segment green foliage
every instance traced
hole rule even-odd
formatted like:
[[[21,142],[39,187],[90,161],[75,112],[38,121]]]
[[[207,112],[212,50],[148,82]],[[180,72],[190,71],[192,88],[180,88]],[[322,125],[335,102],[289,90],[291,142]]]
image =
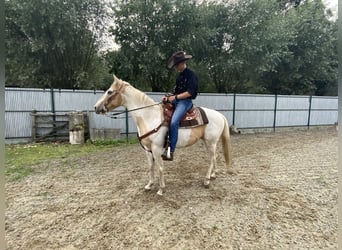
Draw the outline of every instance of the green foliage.
[[[329,21],[321,0],[309,1],[303,1],[297,6],[293,1],[281,0],[241,0],[236,4],[216,4],[204,2],[200,4],[184,1],[148,0],[118,2],[115,12],[117,22],[113,32],[116,38],[116,42],[121,45],[121,49],[110,57],[113,65],[112,71],[142,88],[151,91],[165,91],[172,89],[175,73],[165,71],[165,65],[168,58],[175,50],[183,49],[194,56],[193,60],[188,63],[200,76],[200,92],[274,93],[283,94],[337,94],[337,58],[336,47],[337,35],[336,22]]]
[[[321,1],[315,1],[306,1],[296,8],[289,10],[286,14],[286,28],[291,32],[289,38],[287,46],[289,53],[285,55],[277,65],[273,72],[265,72],[261,79],[267,90],[273,93],[294,94],[337,95],[337,22],[332,22],[327,19],[324,7]]]
[[[101,81],[101,77],[106,71],[103,70],[105,64],[98,53],[99,44],[96,35],[91,29],[95,30],[98,32],[103,28],[99,20],[103,19],[103,5],[100,1],[88,0],[83,1],[73,0],[66,1],[58,0],[47,1],[45,0],[5,0],[6,12],[6,48],[7,52],[6,67],[6,84],[14,85],[12,84],[28,87],[33,86],[67,88],[87,88],[92,87],[89,83],[95,84]]]
[[[166,65],[168,57],[176,50],[186,48],[191,48],[191,32],[197,24],[196,19],[195,5],[192,1],[172,0],[147,0],[141,1],[130,0],[118,3],[114,11],[116,18],[116,24],[113,31],[117,43],[121,46],[120,51],[114,55],[121,60],[113,59],[116,65],[120,75],[127,76],[127,81],[139,82],[140,86],[146,86],[147,82],[151,91],[163,91],[167,92],[171,90],[173,85],[173,80],[170,73],[166,70]]]
[[[22,86],[50,86],[62,88],[91,88],[106,89],[112,81],[112,73],[145,91],[172,92],[176,74],[174,70],[167,70],[166,65],[169,57],[175,50],[184,50],[194,56],[189,62],[189,66],[199,75],[199,92],[217,92],[299,94],[337,95],[337,22],[329,19],[331,12],[326,10],[321,0],[302,0],[299,5],[290,0],[260,0],[218,1],[148,0],[117,0],[112,3],[113,16],[105,10],[102,0],[69,1],[55,0],[51,1],[41,0],[6,0],[6,47],[7,51],[6,70],[6,84],[18,84]],[[112,17],[113,24],[111,31],[120,49],[99,54],[99,40],[105,29],[106,21]]]

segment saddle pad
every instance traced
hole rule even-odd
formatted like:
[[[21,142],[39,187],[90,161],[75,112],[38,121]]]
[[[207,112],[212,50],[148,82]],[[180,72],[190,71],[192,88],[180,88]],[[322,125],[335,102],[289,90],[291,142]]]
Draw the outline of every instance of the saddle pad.
[[[206,114],[204,110],[200,107],[192,107],[186,114],[182,119],[180,123],[180,127],[185,128],[190,128],[207,124],[209,122]],[[168,126],[170,123],[171,119],[174,109],[173,111],[173,107],[171,104],[168,104],[164,105],[164,114],[165,120]]]
[[[195,118],[187,119],[186,115],[184,120],[184,118],[183,118],[180,124],[180,127],[187,127],[191,128],[202,125],[208,124],[208,122],[209,122],[205,112],[204,111],[201,107],[195,107],[193,110],[196,114]]]

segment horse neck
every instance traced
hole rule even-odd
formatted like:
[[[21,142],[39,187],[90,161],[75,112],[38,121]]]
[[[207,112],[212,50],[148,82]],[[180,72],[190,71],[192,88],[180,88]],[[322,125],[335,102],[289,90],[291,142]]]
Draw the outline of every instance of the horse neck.
[[[137,125],[140,129],[149,128],[161,123],[163,118],[162,113],[162,108],[158,105],[153,104],[157,104],[154,100],[144,93],[137,89],[132,86],[130,86],[125,89],[123,96],[123,105],[129,110],[139,109],[135,111],[132,111],[131,114]]]

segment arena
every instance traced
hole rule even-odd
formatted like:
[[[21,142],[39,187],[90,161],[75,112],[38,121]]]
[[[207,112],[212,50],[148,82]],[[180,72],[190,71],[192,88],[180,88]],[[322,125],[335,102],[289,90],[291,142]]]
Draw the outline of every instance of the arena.
[[[338,223],[337,215],[338,149],[338,132],[333,128],[327,127],[264,133],[231,135],[233,154],[233,167],[237,173],[233,175],[227,174],[220,147],[218,153],[217,178],[211,182],[209,188],[204,188],[203,182],[209,162],[205,146],[201,143],[188,148],[176,151],[175,160],[164,164],[165,170],[166,191],[162,197],[156,195],[158,187],[157,183],[151,191],[144,191],[144,186],[148,181],[148,169],[144,151],[138,144],[112,148],[80,157],[73,156],[53,161],[47,161],[35,166],[35,173],[19,181],[6,183],[6,233],[7,249],[175,249],[319,249],[337,249],[337,239]]]

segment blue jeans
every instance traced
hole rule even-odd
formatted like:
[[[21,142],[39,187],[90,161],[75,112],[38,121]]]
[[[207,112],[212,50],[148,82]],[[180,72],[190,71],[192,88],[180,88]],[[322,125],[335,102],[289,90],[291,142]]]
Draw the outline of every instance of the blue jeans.
[[[170,146],[171,152],[174,152],[175,150],[178,139],[178,131],[180,123],[182,119],[188,110],[192,107],[193,103],[192,104],[192,99],[183,99],[175,101],[173,103],[175,106],[175,110],[172,117],[170,125]]]

